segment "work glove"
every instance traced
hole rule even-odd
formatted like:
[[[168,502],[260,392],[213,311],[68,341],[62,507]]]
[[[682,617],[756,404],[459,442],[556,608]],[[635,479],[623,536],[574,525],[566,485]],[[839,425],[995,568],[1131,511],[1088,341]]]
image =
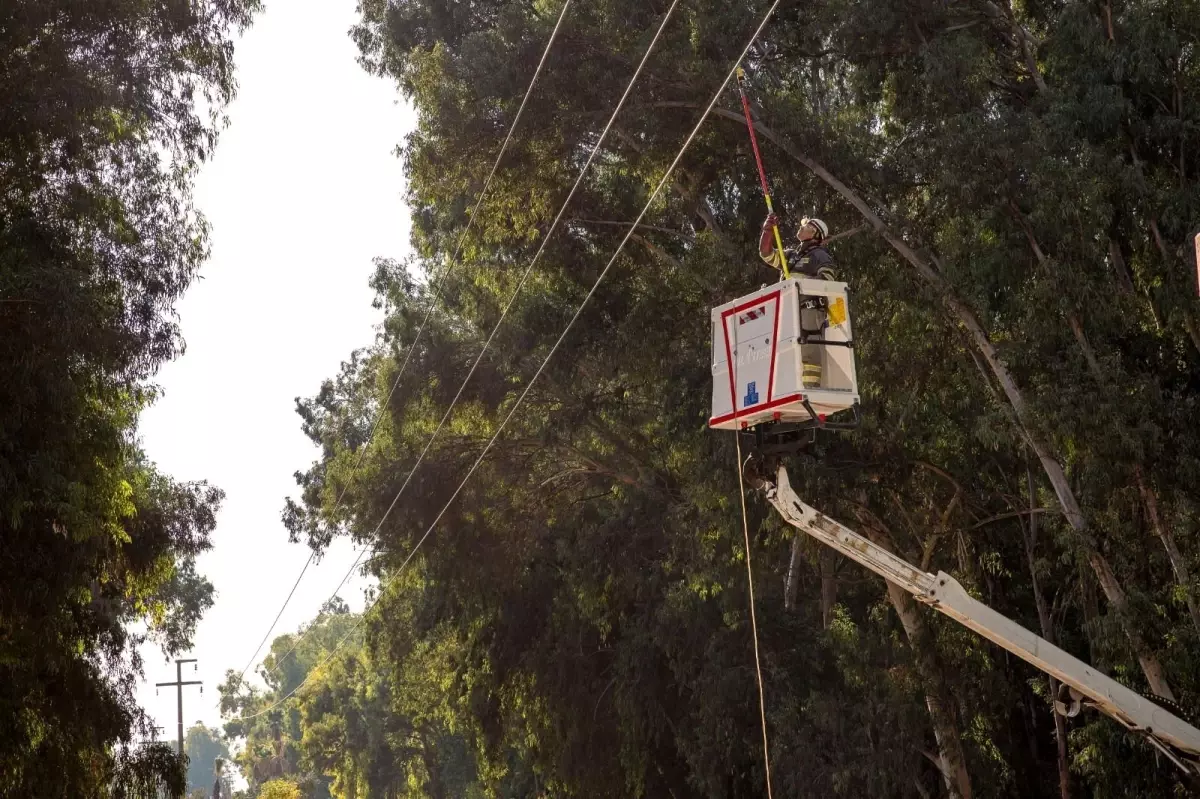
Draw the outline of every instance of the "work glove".
[[[763,231],[770,230],[778,226],[779,219],[777,215],[771,212],[767,217],[763,224]]]
[[[773,252],[775,248],[775,243],[773,229],[770,225],[765,223],[760,236],[759,249],[761,255],[766,256]]]

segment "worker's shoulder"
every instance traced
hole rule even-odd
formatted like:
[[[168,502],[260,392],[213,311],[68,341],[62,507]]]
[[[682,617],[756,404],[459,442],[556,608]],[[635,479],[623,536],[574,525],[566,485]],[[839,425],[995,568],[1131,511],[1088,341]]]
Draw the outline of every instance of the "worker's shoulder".
[[[832,263],[833,259],[828,250],[823,246],[819,246],[809,249],[803,256],[806,262],[822,265]]]
[[[819,267],[828,266],[833,264],[833,259],[829,252],[823,247],[816,247],[808,249],[801,254],[798,260],[800,267],[806,270],[814,270]]]

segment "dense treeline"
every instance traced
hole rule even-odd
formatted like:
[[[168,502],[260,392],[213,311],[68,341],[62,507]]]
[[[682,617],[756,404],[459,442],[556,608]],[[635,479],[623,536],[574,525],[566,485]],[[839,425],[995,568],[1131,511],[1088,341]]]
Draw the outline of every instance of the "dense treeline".
[[[258,0],[200,0],[181,3],[134,0],[9,0],[0,13],[0,448],[0,795],[16,797],[157,796],[159,788],[182,791],[185,771],[169,747],[136,745],[149,736],[148,720],[132,694],[141,669],[135,646],[149,634],[169,654],[186,648],[199,616],[212,603],[212,586],[194,569],[196,556],[207,548],[221,492],[209,485],[177,483],[148,462],[136,443],[137,414],[155,397],[150,380],[158,367],[183,349],[172,308],[206,256],[207,229],[190,202],[193,171],[213,149],[222,109],[234,92],[231,36],[250,22]]]
[[[380,261],[374,285],[388,315],[381,340],[299,406],[305,430],[324,450],[284,515],[295,537],[320,550],[339,534],[376,548],[371,567],[386,583],[357,643],[314,671],[274,724],[249,730],[251,744],[274,734],[278,772],[334,796],[760,796],[764,785],[732,440],[706,430],[709,397],[708,308],[773,279],[753,255],[763,204],[736,98],[727,96],[521,411],[407,569],[400,570],[597,276],[764,11],[767,3],[685,2],[603,148],[603,155],[425,461],[384,525],[376,528],[479,351],[669,3],[620,0],[575,5],[459,261],[448,261],[561,6],[556,3],[363,0],[356,36],[365,68],[394,80],[421,117],[405,148],[416,256],[409,262]],[[949,571],[992,606],[1135,688],[1175,699],[1190,713],[1200,704],[1200,588],[1195,581],[1200,495],[1200,311],[1188,246],[1199,220],[1200,3],[1123,0],[1008,3],[985,0],[824,0],[783,6],[747,63],[775,195],[792,221],[815,210],[843,235],[831,247],[852,290],[865,421],[857,433],[824,438],[792,466],[793,480],[812,503],[928,569]],[[750,498],[762,656],[777,796],[1167,796],[1186,790],[1150,747],[1098,714],[1055,718],[1047,678],[802,538]],[[263,708],[299,685],[297,674],[275,679],[266,698],[228,684],[229,709]],[[394,394],[389,392],[431,300],[435,311]],[[425,278],[452,269],[436,299]]]
[[[354,796],[403,796],[484,797],[484,783],[467,737],[457,727],[454,700],[445,683],[445,650],[408,638],[404,672],[389,667],[386,660],[363,645],[359,615],[350,614],[345,604],[336,599],[299,632],[275,638],[261,668],[269,690],[260,692],[230,673],[222,688],[222,711],[237,718],[226,724],[226,733],[245,742],[235,761],[249,784],[249,797],[265,797],[290,785],[307,799]],[[488,783],[505,795],[527,795],[534,783],[527,769],[511,768]]]

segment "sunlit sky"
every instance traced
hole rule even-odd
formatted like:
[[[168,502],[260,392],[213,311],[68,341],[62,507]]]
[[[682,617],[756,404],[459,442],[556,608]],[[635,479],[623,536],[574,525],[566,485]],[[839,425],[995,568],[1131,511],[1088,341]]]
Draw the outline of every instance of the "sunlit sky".
[[[204,681],[203,695],[193,686],[184,689],[184,723],[219,724],[216,688],[227,669],[241,670],[262,638],[309,555],[304,544],[289,544],[280,517],[286,496],[297,494],[293,473],[308,466],[319,454],[301,431],[293,400],[312,395],[352,351],[372,343],[380,314],[372,308],[368,283],[374,256],[401,257],[406,253],[409,227],[400,161],[394,150],[415,122],[392,83],[363,72],[348,31],[356,19],[356,0],[273,0],[239,43],[236,56],[240,91],[214,158],[199,175],[195,200],[212,225],[212,258],[178,307],[187,348],[185,356],[163,369],[157,380],[166,395],[142,417],[140,432],[148,455],[168,474],[181,481],[208,480],[227,492],[210,550],[198,563],[217,591],[215,604],[200,623],[192,652],[199,670],[186,665],[184,679]],[[273,635],[294,630],[315,614],[353,562],[354,552],[342,541],[306,575]],[[147,675],[138,697],[171,742],[176,736],[176,689],[155,690],[154,683],[175,680],[175,666],[149,644],[142,649]],[[356,611],[362,607],[364,582],[358,578],[339,593]]]

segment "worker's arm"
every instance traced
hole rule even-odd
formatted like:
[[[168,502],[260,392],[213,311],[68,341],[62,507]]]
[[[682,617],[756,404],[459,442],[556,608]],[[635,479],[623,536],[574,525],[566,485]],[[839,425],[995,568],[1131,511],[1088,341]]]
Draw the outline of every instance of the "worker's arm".
[[[775,246],[775,228],[778,223],[777,217],[773,213],[764,222],[760,238],[759,251],[760,258],[771,267],[777,269],[782,269],[782,258]]]

